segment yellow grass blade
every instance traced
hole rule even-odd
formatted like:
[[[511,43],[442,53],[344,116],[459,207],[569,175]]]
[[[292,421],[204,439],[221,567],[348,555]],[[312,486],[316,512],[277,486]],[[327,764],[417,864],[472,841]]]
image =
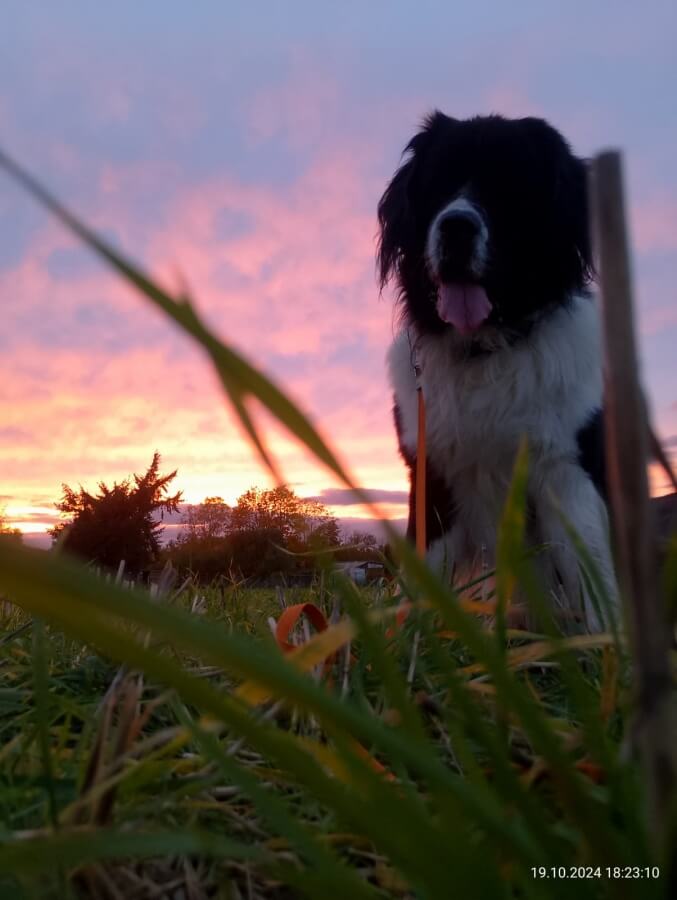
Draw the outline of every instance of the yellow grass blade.
[[[355,625],[350,620],[346,619],[315,635],[309,640],[287,655],[286,659],[302,671],[308,671],[323,661],[355,637],[356,631]],[[256,705],[266,702],[274,696],[274,692],[269,688],[259,683],[250,680],[245,682],[237,688],[234,695],[252,705]]]
[[[598,634],[573,636],[556,642],[546,640],[534,642],[526,646],[513,649],[506,654],[508,668],[517,669],[543,659],[544,660],[565,650],[587,650],[614,645],[614,636],[607,632]],[[461,668],[459,671],[468,675],[484,672],[485,668],[483,664],[479,662]]]

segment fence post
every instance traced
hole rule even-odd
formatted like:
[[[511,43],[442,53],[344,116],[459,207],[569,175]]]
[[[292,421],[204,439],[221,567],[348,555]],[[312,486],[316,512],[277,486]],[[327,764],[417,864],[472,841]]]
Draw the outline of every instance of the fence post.
[[[617,569],[631,651],[635,689],[635,714],[632,741],[643,768],[647,792],[649,828],[660,845],[666,839],[675,805],[677,736],[675,697],[669,659],[670,638],[667,611],[659,593],[654,522],[650,506],[647,467],[649,456],[649,423],[640,378],[634,322],[631,264],[625,221],[621,153],[610,149],[595,156],[591,176],[591,204],[592,228],[597,247],[605,355],[605,421],[610,500],[612,507]]]

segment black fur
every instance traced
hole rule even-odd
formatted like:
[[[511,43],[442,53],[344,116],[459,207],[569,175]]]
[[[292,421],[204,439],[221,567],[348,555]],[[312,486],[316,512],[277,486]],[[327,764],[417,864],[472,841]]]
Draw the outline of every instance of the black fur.
[[[605,458],[604,415],[602,410],[596,410],[586,424],[579,431],[576,437],[579,451],[578,462],[591,479],[600,494],[606,502],[608,498],[607,487]]]

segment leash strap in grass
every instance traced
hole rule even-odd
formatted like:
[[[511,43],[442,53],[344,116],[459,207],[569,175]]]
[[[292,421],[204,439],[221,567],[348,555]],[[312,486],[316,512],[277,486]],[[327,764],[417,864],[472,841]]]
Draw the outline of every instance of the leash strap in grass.
[[[315,604],[308,602],[290,606],[286,608],[278,620],[276,628],[276,640],[281,649],[286,653],[295,649],[295,645],[289,642],[289,636],[302,615],[305,615],[318,632],[326,630],[328,623],[323,613]]]
[[[422,369],[417,357],[417,341],[408,328],[407,335],[410,352],[410,360],[416,382],[418,398],[418,424],[415,478],[415,540],[417,552],[424,559],[427,545],[426,534],[426,421],[425,404],[421,381]]]

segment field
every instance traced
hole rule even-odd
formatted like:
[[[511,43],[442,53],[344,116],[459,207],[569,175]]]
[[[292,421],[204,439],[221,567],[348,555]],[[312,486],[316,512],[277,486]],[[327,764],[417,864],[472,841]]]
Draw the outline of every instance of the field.
[[[294,684],[263,689],[257,713],[244,727],[245,709],[229,709],[222,721],[204,716],[187,691],[121,666],[110,657],[5,605],[0,653],[3,676],[0,807],[5,830],[2,897],[200,897],[446,896],[451,877],[470,896],[528,895],[665,896],[665,878],[627,882],[608,878],[606,866],[636,866],[655,876],[649,839],[642,826],[642,799],[636,766],[623,760],[621,744],[630,695],[622,661],[606,636],[586,639],[593,647],[569,661],[535,636],[508,633],[505,675],[519,671],[520,698],[506,682],[507,699],[523,707],[523,722],[497,700],[497,690],[482,665],[472,666],[460,640],[440,629],[440,616],[422,612],[395,630],[386,612],[398,598],[385,586],[359,590],[327,577],[325,589],[288,591],[188,588],[155,600],[161,612],[177,611],[210,624],[210,633],[251,652],[253,666],[281,656],[267,620],[280,617],[283,604],[313,602],[330,616],[338,600],[351,605],[365,632],[338,655],[329,669],[306,680],[314,689],[290,704],[279,700]],[[231,667],[247,668],[245,661],[217,664],[212,646],[202,656],[169,639],[151,649],[193,684],[208,687],[214,697],[229,696],[241,681]],[[601,874],[577,883],[534,879],[531,867],[593,867]],[[308,636],[296,628],[299,643]]]
[[[8,604],[3,604],[0,646],[3,687],[0,697],[1,747],[0,819],[6,831],[27,835],[43,828],[54,814],[63,823],[100,826],[114,822],[119,828],[191,826],[256,845],[268,834],[246,798],[227,784],[198,745],[186,738],[176,700],[166,690],[120,668],[114,661],[50,628],[40,632],[44,687],[40,700],[35,667],[36,634],[31,620]],[[166,885],[171,896],[197,896],[212,896],[216,885],[226,885],[229,879],[257,879],[247,863],[192,863],[186,859],[161,859],[140,867],[121,865],[92,871],[80,885],[89,884],[93,896],[117,896],[115,885],[127,896],[145,897]],[[272,590],[235,589],[186,590],[178,596],[165,597],[163,601],[186,607],[232,631],[269,638],[268,617],[280,613],[279,598]],[[60,897],[77,895],[55,871],[56,859],[52,858],[26,896]],[[197,659],[181,653],[181,668],[222,688],[232,688],[233,683],[218,667],[201,665]],[[0,881],[0,896],[22,897],[21,879]],[[232,756],[248,767],[264,763],[243,744]],[[300,591],[283,594],[291,603],[302,599]],[[285,788],[284,780],[271,773],[271,784]],[[50,760],[45,766],[45,742]]]

